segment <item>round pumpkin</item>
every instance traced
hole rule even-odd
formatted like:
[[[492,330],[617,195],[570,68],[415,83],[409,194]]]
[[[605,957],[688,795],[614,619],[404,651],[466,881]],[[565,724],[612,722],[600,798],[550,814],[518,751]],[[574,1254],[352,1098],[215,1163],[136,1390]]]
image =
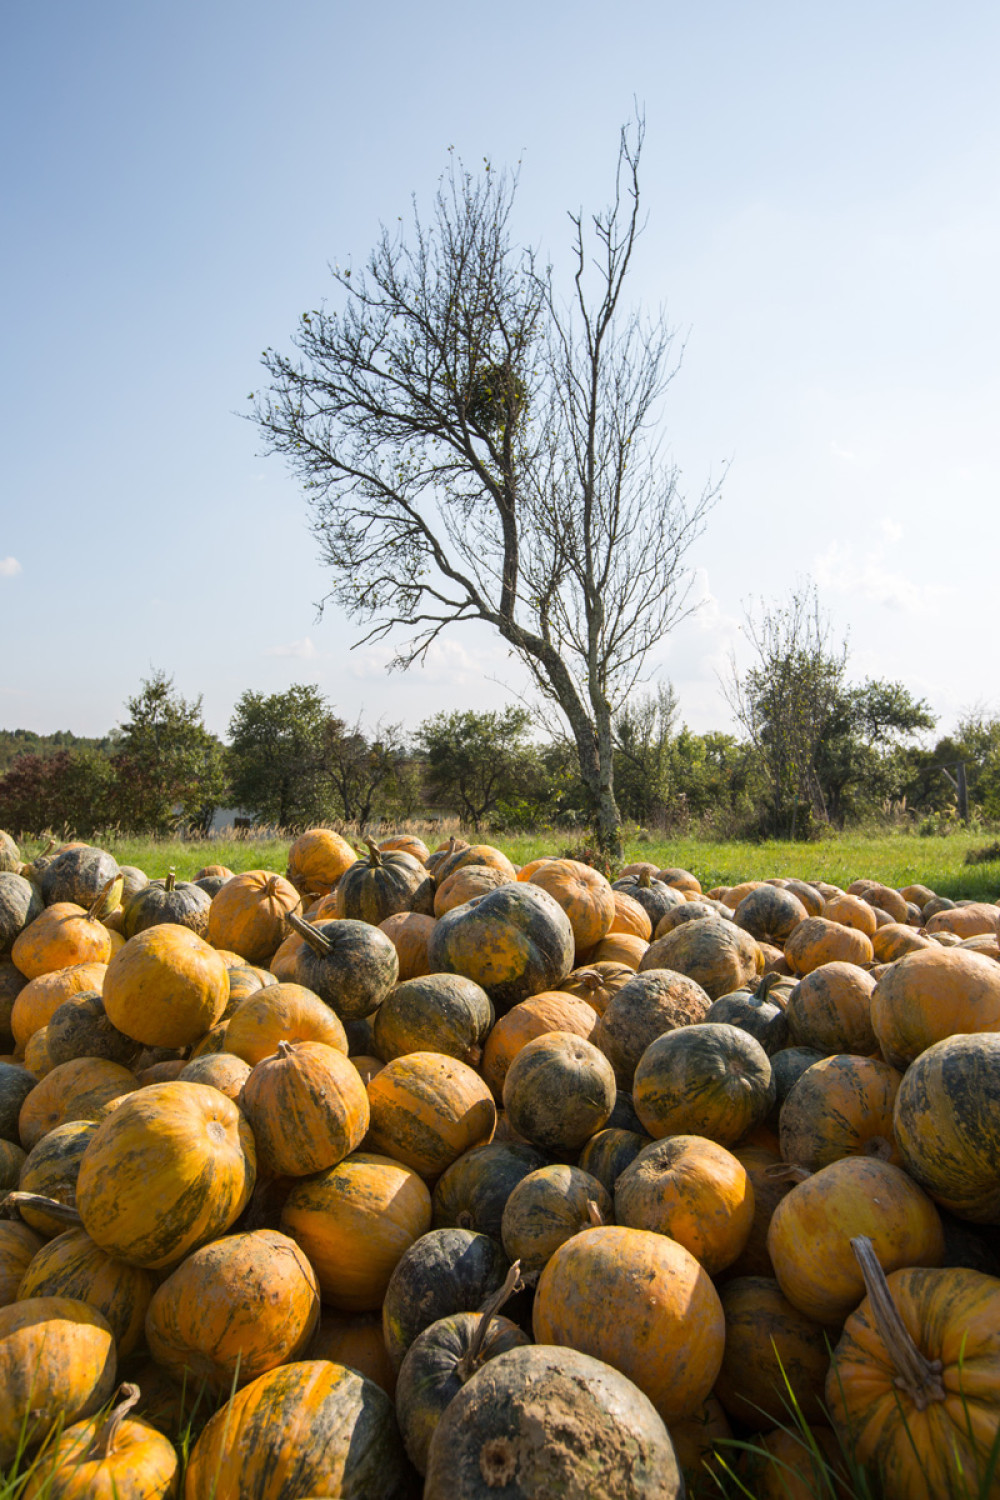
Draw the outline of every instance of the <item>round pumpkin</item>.
[[[902,1075],[881,1060],[838,1054],[807,1067],[789,1092],[779,1118],[782,1159],[814,1171],[847,1155],[870,1156],[903,1165],[893,1132],[893,1110]]]
[[[45,1028],[46,1049],[49,1062],[54,1067],[78,1058],[97,1058],[129,1068],[135,1068],[142,1045],[119,1031],[108,1018],[102,997],[97,991],[82,991],[60,1005]]]
[[[643,1149],[651,1143],[650,1138],[643,1132],[621,1127],[608,1126],[591,1137],[580,1151],[577,1162],[578,1168],[594,1177],[602,1184],[609,1194],[613,1195],[617,1179]]]
[[[841,1053],[872,1054],[878,1046],[871,1020],[871,1002],[876,982],[873,976],[855,963],[833,961],[814,969],[800,980],[789,997],[785,1012],[791,1042],[796,1046],[814,1048],[824,1054]]]
[[[400,851],[382,852],[371,839],[366,839],[369,851],[368,857],[356,861],[341,875],[335,890],[335,916],[376,925],[395,913],[402,911],[418,911],[428,914],[434,912],[435,881],[422,863],[411,855]]]
[[[115,1063],[98,1058],[83,1057],[53,1067],[25,1099],[19,1118],[19,1132],[21,1145],[29,1152],[48,1132],[65,1123],[104,1119],[111,1103],[136,1090],[139,1082],[130,1070]]]
[[[211,899],[207,892],[192,882],[178,881],[172,869],[163,880],[151,881],[135,894],[124,910],[121,929],[126,939],[155,925],[166,923],[187,927],[203,938],[207,936]]]
[[[0,1465],[10,1465],[25,1438],[28,1445],[40,1442],[58,1421],[65,1426],[96,1412],[110,1397],[115,1387],[116,1359],[113,1335],[103,1314],[81,1301],[58,1296],[22,1300],[0,1309],[0,1441]]]
[[[96,1243],[118,1258],[152,1269],[169,1269],[190,1252],[229,1229],[248,1202],[255,1182],[255,1153],[251,1129],[235,1105],[217,1090],[197,1084],[176,1081],[152,1085],[129,1096],[99,1125],[83,1155],[77,1182],[77,1206],[85,1229]]]
[[[482,1058],[482,1047],[494,1024],[494,1011],[488,996],[481,986],[461,975],[435,974],[399,983],[391,990],[374,1015],[374,1036],[378,1055],[385,1061],[417,1051],[446,1053],[476,1069]]]
[[[40,915],[45,906],[39,888],[18,874],[10,871],[0,871],[0,953],[7,953],[22,930]]]
[[[440,917],[431,936],[429,954],[432,971],[464,974],[482,986],[500,1012],[533,995],[557,987],[569,974],[573,966],[574,944],[570,920],[552,895],[531,883],[513,880],[485,896],[472,900]]]
[[[34,1033],[47,1025],[60,1006],[77,994],[101,991],[108,966],[104,962],[79,964],[47,973],[27,982],[15,998],[11,1014],[11,1030],[16,1041],[23,1047]]]
[[[436,920],[433,916],[412,911],[393,914],[377,925],[390,939],[396,949],[399,969],[398,980],[402,982],[430,973],[429,944]]]
[[[153,1357],[177,1379],[187,1379],[196,1388],[204,1380],[213,1391],[228,1392],[301,1355],[312,1337],[320,1312],[319,1289],[315,1272],[300,1247],[286,1235],[267,1229],[229,1235],[192,1252],[155,1290],[145,1317],[147,1344]]]
[[[871,939],[866,933],[823,916],[807,918],[798,924],[786,940],[784,948],[786,960],[793,974],[804,976],[823,965],[835,962],[843,962],[858,966],[873,963],[874,955]]]
[[[389,1358],[396,1372],[417,1335],[439,1318],[476,1310],[503,1285],[510,1265],[500,1245],[488,1236],[459,1228],[432,1229],[413,1243],[399,1259],[388,1284],[382,1308],[383,1335]]]
[[[25,978],[34,979],[57,970],[85,963],[107,964],[113,952],[112,935],[96,917],[91,916],[85,908],[74,903],[62,902],[48,907],[19,933],[11,948],[11,958]]]
[[[58,1235],[38,1251],[25,1272],[18,1294],[21,1299],[36,1297],[67,1297],[83,1302],[96,1309],[105,1317],[113,1333],[118,1358],[123,1359],[137,1346],[143,1333],[146,1311],[154,1289],[154,1280],[149,1272],[115,1259],[99,1248],[82,1229],[70,1229]]]
[[[107,1017],[120,1032],[146,1045],[174,1048],[191,1046],[221,1018],[228,999],[228,979],[224,961],[205,940],[186,927],[164,922],[138,933],[110,960],[102,991]]]
[[[615,915],[615,898],[610,883],[598,870],[581,862],[570,859],[554,859],[544,863],[530,876],[530,882],[551,894],[566,913],[571,923],[576,953],[581,953],[591,949],[610,931]],[[641,931],[639,936],[649,936]]]
[[[486,1040],[481,1061],[481,1073],[497,1100],[501,1102],[507,1070],[522,1047],[539,1036],[555,1031],[566,1031],[589,1039],[596,1028],[597,1014],[585,1001],[561,991],[544,991],[514,1006],[495,1023]]]
[[[965,949],[942,949],[936,946],[904,956],[879,979],[871,1000],[872,1029],[885,1058],[896,1067],[904,1068],[934,1043],[959,1033],[1000,1032],[1000,965],[992,959]]]
[[[435,1179],[467,1150],[491,1139],[496,1123],[496,1107],[489,1090],[478,1074],[457,1059],[431,1052],[414,1052],[391,1060],[369,1083],[370,1126],[368,1140],[372,1149],[407,1165],[429,1180]]]
[[[615,1103],[616,1086],[613,1069],[601,1050],[570,1032],[555,1031],[536,1038],[521,1049],[510,1065],[504,1082],[503,1100],[509,1121],[518,1134],[540,1148],[554,1153],[574,1152],[607,1123]]]
[[[141,1397],[138,1385],[126,1384],[119,1389],[117,1403],[107,1418],[99,1415],[74,1424],[61,1433],[55,1450],[46,1450],[24,1489],[25,1500],[172,1500],[178,1493],[180,1460],[174,1445],[151,1424],[128,1414]]]
[[[333,1166],[359,1147],[369,1127],[369,1102],[365,1087],[353,1064],[341,1052],[321,1042],[280,1042],[276,1054],[258,1062],[245,1082],[239,1103],[253,1130],[259,1166],[270,1175],[304,1176]]]
[[[949,1037],[928,1048],[906,1070],[894,1104],[894,1132],[906,1169],[945,1209],[976,1223],[992,1224],[1000,1221],[1000,1103],[996,1083],[1000,1072],[1000,1034],[989,1032]]]
[[[479,1232],[500,1240],[503,1213],[511,1192],[529,1174],[545,1164],[545,1156],[529,1144],[495,1140],[465,1152],[440,1176],[433,1190],[433,1222],[435,1228],[456,1227]]]
[[[533,1326],[536,1343],[566,1346],[604,1361],[630,1378],[650,1399],[665,1422],[682,1419],[698,1408],[713,1388],[723,1357],[724,1319],[718,1295],[707,1273],[687,1250],[666,1236],[618,1225],[587,1229],[564,1243],[549,1260],[539,1280],[533,1308]]]
[[[754,1431],[763,1431],[788,1419],[788,1403],[793,1398],[807,1423],[823,1422],[825,1415],[824,1387],[830,1363],[827,1329],[804,1316],[783,1296],[776,1279],[752,1276],[730,1279],[719,1293],[726,1320],[726,1345],[715,1392],[729,1416]]]
[[[289,849],[286,876],[288,880],[303,897],[327,894],[334,888],[341,877],[356,861],[355,851],[344,837],[332,829],[316,828],[307,830],[298,836]]]
[[[226,1025],[223,1048],[253,1066],[274,1055],[280,1041],[297,1042],[312,1041],[324,1043],[347,1056],[348,1039],[343,1025],[338,1016],[315,993],[296,983],[279,983],[256,992],[240,1003]]]
[[[98,1126],[97,1121],[72,1121],[61,1125],[44,1135],[28,1154],[20,1172],[18,1190],[74,1208],[76,1200],[76,1186],[83,1155]],[[25,1221],[47,1238],[58,1235],[67,1227],[64,1218],[38,1204],[25,1202],[18,1209]]]
[[[754,938],[731,921],[710,917],[682,924],[664,937],[655,940],[644,954],[639,966],[640,973],[650,969],[672,969],[684,974],[702,986],[712,1001],[753,981],[764,970],[763,956]]]
[[[633,1096],[635,1108],[645,1130],[656,1139],[679,1133],[702,1135],[725,1146],[734,1144],[767,1115],[773,1100],[773,1082],[770,1062],[760,1044],[738,1028],[719,1023],[707,1023],[666,1033],[648,1046],[636,1069]]]
[[[391,1274],[405,1250],[431,1227],[431,1197],[420,1175],[396,1160],[359,1151],[333,1167],[294,1184],[282,1211],[280,1227],[302,1247],[316,1272],[324,1301],[348,1312],[380,1309]]]
[[[634,976],[609,1001],[591,1038],[611,1062],[619,1087],[631,1089],[636,1067],[651,1043],[666,1033],[705,1020],[711,1003],[709,996],[697,981],[671,969],[650,969]]]
[[[191,1451],[185,1481],[184,1500],[267,1500],[271,1496],[333,1496],[361,1500],[398,1500],[406,1485],[406,1462],[389,1398],[377,1385],[344,1366],[318,1360],[285,1364],[259,1377],[237,1393],[208,1423]]]
[[[523,1280],[532,1286],[557,1248],[582,1230],[614,1221],[614,1205],[610,1194],[598,1180],[580,1168],[562,1164],[552,1164],[528,1173],[512,1190],[504,1210],[501,1233],[504,1249],[510,1260],[519,1262]]]
[[[208,940],[215,948],[232,950],[251,964],[266,964],[285,936],[285,917],[300,906],[300,895],[291,883],[273,872],[256,870],[239,874],[228,880],[212,900],[209,915]]]
[[[376,926],[350,918],[308,923],[291,914],[288,922],[304,941],[295,954],[293,966],[295,982],[314,992],[345,1021],[364,1018],[375,1011],[398,980],[399,962],[392,940]]]
[[[616,1180],[614,1198],[614,1215],[619,1224],[667,1235],[689,1251],[713,1277],[733,1263],[745,1247],[754,1219],[754,1192],[749,1176],[737,1158],[715,1142],[697,1135],[676,1135],[646,1146]]]

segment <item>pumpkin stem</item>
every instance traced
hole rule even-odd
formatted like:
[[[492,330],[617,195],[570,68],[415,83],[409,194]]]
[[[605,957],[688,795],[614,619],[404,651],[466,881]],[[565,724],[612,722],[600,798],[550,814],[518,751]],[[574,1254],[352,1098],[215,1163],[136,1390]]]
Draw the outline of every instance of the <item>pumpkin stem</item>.
[[[638,879],[638,884],[644,888],[649,888],[651,884],[651,876],[648,869],[645,869],[640,872]]]
[[[118,1392],[119,1400],[97,1432],[94,1442],[95,1455],[103,1460],[113,1455],[120,1426],[127,1415],[140,1399],[140,1390],[137,1385],[125,1382],[121,1385]]]
[[[366,835],[364,841],[368,848],[369,852],[369,862],[371,867],[374,868],[381,866],[383,862],[382,852],[374,840],[370,836]]]
[[[285,1058],[294,1056],[294,1048],[292,1043],[284,1039],[278,1041],[275,1055]]]
[[[463,1384],[471,1378],[482,1362],[482,1351],[490,1323],[510,1298],[524,1286],[520,1271],[520,1260],[516,1260],[510,1267],[502,1286],[482,1303],[480,1310],[480,1321],[468,1350],[457,1363],[456,1372]]]
[[[593,992],[600,988],[603,983],[603,976],[596,968],[580,968],[571,977],[575,982],[583,985],[588,991]]]
[[[76,1208],[43,1195],[22,1191],[10,1191],[0,1201],[0,1211],[6,1217],[13,1217],[24,1206],[33,1207],[63,1222],[70,1228],[82,1228],[82,1220]]]
[[[124,885],[124,877],[120,874],[111,877],[104,883],[87,913],[88,919],[101,921],[119,906]]]
[[[782,976],[774,971],[769,971],[762,976],[754,992],[754,999],[762,1002],[766,1002],[770,993]]]
[[[330,939],[319,929],[292,912],[287,912],[286,921],[300,937],[304,939],[320,956],[327,957],[332,951],[333,945]]]
[[[165,888],[167,892],[173,892],[176,886],[176,870],[172,866],[168,871],[165,881]]]
[[[932,1402],[946,1400],[946,1393],[941,1377],[942,1360],[928,1360],[917,1345],[906,1326],[894,1301],[872,1240],[865,1235],[850,1239],[851,1246],[862,1270],[872,1317],[896,1373],[894,1384],[911,1398],[918,1411],[924,1411]]]
[[[781,1182],[789,1181],[797,1184],[803,1182],[813,1175],[811,1171],[800,1165],[793,1163],[780,1162],[767,1166],[761,1174],[767,1179]]]
[[[587,1208],[588,1222],[591,1227],[602,1227],[606,1222],[596,1201],[592,1199],[587,1199]]]

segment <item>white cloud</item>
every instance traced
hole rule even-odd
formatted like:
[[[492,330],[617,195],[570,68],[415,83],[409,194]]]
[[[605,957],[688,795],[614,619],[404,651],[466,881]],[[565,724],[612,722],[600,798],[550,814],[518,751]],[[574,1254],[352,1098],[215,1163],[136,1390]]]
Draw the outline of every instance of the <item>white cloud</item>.
[[[879,557],[876,551],[866,556],[860,550],[841,543],[835,543],[814,562],[813,575],[821,590],[836,594],[854,596],[895,611],[920,615],[937,612],[952,592],[948,587],[935,583],[919,583],[888,567]],[[892,540],[893,523],[882,523],[887,540]]]
[[[0,560],[0,577],[12,577],[22,572],[22,567],[19,561],[12,556],[8,556]]]
[[[314,660],[319,658],[323,655],[308,636],[299,640],[286,644],[278,645],[266,648],[265,654],[274,657],[293,658],[303,660]]]

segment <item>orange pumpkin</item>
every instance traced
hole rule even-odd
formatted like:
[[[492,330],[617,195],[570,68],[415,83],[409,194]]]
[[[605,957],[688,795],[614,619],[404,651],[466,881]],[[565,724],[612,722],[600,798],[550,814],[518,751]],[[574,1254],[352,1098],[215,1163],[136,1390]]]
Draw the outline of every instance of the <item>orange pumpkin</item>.
[[[300,1247],[285,1234],[266,1229],[226,1236],[191,1253],[153,1293],[144,1322],[151,1355],[178,1380],[206,1381],[213,1390],[226,1391],[248,1383],[272,1368],[299,1357],[311,1339],[319,1317],[320,1306],[317,1276]]]
[[[23,1047],[35,1032],[46,1026],[60,1006],[77,994],[101,990],[108,965],[102,962],[78,964],[46,973],[26,983],[16,996],[10,1015],[10,1028],[16,1043]]]
[[[302,833],[291,845],[288,855],[287,879],[302,896],[329,893],[342,875],[356,860],[355,851],[346,839],[332,829],[314,828]]]
[[[646,1146],[616,1180],[614,1198],[617,1223],[666,1235],[689,1250],[712,1277],[733,1263],[745,1247],[754,1220],[754,1191],[746,1170],[735,1156],[713,1141],[695,1135],[677,1135]]]
[[[205,940],[185,926],[163,922],[136,934],[110,961],[102,992],[107,1016],[119,1031],[146,1045],[173,1048],[190,1046],[222,1018],[229,995],[227,971],[223,960]]]
[[[531,883],[549,892],[566,912],[572,926],[575,948],[578,954],[588,951],[603,939],[611,929],[615,914],[615,896],[607,879],[593,867],[571,859],[557,859],[544,862],[530,877]]]
[[[257,1063],[244,1085],[240,1102],[253,1130],[260,1168],[269,1174],[299,1177],[331,1167],[360,1146],[369,1126],[369,1097],[355,1067],[343,1053],[321,1042],[280,1042],[274,1055]]]
[[[359,1151],[332,1168],[295,1183],[285,1203],[279,1227],[302,1247],[316,1272],[324,1301],[347,1312],[379,1310],[393,1270],[408,1246],[430,1229],[432,1212],[430,1192],[418,1174],[396,1160]]]
[[[307,1350],[307,1359],[322,1360],[351,1367],[378,1385],[392,1398],[395,1392],[396,1372],[386,1349],[381,1313],[375,1312],[349,1314],[325,1307]]]
[[[391,915],[379,924],[380,929],[390,938],[396,949],[399,962],[399,982],[431,973],[428,947],[436,919],[424,913],[402,912]]]
[[[956,1034],[1000,1031],[1000,966],[992,959],[965,949],[941,949],[937,945],[904,956],[881,977],[871,999],[872,1028],[885,1058],[896,1067],[904,1068],[933,1044]]]
[[[180,1459],[174,1445],[150,1423],[128,1415],[132,1408],[141,1399],[138,1385],[124,1384],[119,1390],[117,1404],[107,1417],[98,1416],[74,1424],[62,1432],[55,1450],[47,1450],[29,1478],[24,1492],[25,1500],[172,1500],[178,1493]]]
[[[783,1295],[774,1278],[747,1277],[730,1280],[719,1292],[726,1321],[726,1346],[715,1392],[729,1416],[758,1432],[788,1420],[788,1401],[791,1393],[808,1423],[822,1422],[825,1416],[824,1387],[830,1362],[827,1329],[804,1316]]]
[[[18,935],[12,946],[11,957],[18,970],[30,980],[52,971],[86,963],[107,964],[113,952],[112,935],[97,918],[89,915],[86,909],[71,902],[58,902],[48,907]]]
[[[19,1117],[19,1133],[22,1146],[29,1151],[50,1131],[65,1123],[103,1119],[113,1101],[133,1092],[139,1085],[134,1073],[121,1065],[98,1058],[84,1057],[51,1068],[26,1098]]]
[[[860,966],[873,962],[874,952],[870,937],[865,933],[822,916],[806,918],[794,929],[785,942],[785,957],[793,974],[804,976],[823,965],[835,962],[844,962]]]
[[[367,1085],[371,1117],[368,1139],[373,1150],[405,1164],[432,1181],[466,1151],[491,1139],[496,1125],[496,1104],[481,1076],[453,1057],[431,1052],[414,1052],[391,1060]]]
[[[539,1279],[533,1309],[533,1330],[537,1344],[565,1345],[610,1364],[628,1377],[650,1398],[665,1423],[682,1419],[696,1411],[712,1389],[721,1366],[724,1344],[724,1320],[721,1303],[709,1276],[688,1251],[665,1235],[619,1226],[588,1228],[564,1243],[549,1260]]]
[[[514,1006],[495,1023],[486,1040],[481,1063],[481,1073],[498,1103],[502,1100],[504,1082],[511,1063],[522,1048],[537,1037],[553,1031],[571,1032],[588,1039],[593,1035],[598,1019],[595,1010],[585,1001],[563,991],[544,991]]]
[[[31,1261],[44,1244],[42,1237],[26,1224],[14,1220],[0,1221],[0,1308],[17,1301],[20,1284]]]
[[[836,961],[819,966],[804,976],[791,992],[785,1011],[791,1040],[794,1046],[814,1048],[823,1053],[855,1053],[866,1055],[874,1053],[878,1046],[871,1020],[871,1000],[876,981],[873,976],[856,964]]]
[[[613,890],[615,913],[608,933],[621,933],[633,935],[648,943],[652,937],[652,922],[649,914],[644,907],[624,890]]]
[[[96,1309],[106,1318],[114,1336],[117,1355],[120,1360],[133,1351],[142,1336],[147,1308],[154,1289],[154,1280],[149,1272],[115,1259],[99,1248],[82,1229],[70,1229],[58,1235],[40,1249],[25,1272],[18,1292],[21,1299],[37,1297],[66,1297],[81,1301]]]
[[[116,1359],[112,1330],[101,1313],[79,1300],[56,1297],[26,1299],[0,1309],[0,1441],[0,1465],[10,1465],[25,1436],[29,1444],[40,1442],[58,1420],[67,1425],[96,1412],[110,1397],[115,1385]]]
[[[255,1152],[251,1129],[235,1105],[217,1090],[197,1084],[176,1081],[154,1085],[132,1094],[100,1124],[83,1155],[77,1185],[77,1205],[84,1227],[96,1243],[118,1258],[152,1269],[170,1268],[197,1247],[227,1231],[249,1201],[255,1181]]]
[[[848,1155],[871,1156],[903,1165],[893,1132],[893,1110],[902,1075],[881,1060],[847,1055],[837,1055],[818,1061],[803,1072],[786,1097],[780,1116],[780,1140],[783,1159],[814,1171]]]
[[[285,915],[300,906],[300,897],[294,886],[278,874],[262,870],[241,873],[227,881],[212,900],[209,916],[208,938],[213,947],[233,950],[251,964],[266,964],[286,936]]]
[[[299,984],[288,982],[267,987],[249,996],[239,1005],[227,1024],[224,1049],[254,1066],[277,1052],[278,1042],[317,1041],[348,1055],[347,1037],[341,1020],[317,995]]]
[[[764,961],[756,940],[732,921],[715,917],[707,917],[680,924],[665,936],[655,940],[644,954],[639,966],[640,973],[650,969],[673,969],[696,981],[714,1001],[747,985],[763,972]]]

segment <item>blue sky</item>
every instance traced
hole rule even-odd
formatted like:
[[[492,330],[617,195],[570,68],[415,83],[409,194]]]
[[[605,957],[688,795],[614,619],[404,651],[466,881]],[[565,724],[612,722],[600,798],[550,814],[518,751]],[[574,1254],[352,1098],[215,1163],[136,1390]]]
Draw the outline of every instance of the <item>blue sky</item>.
[[[669,445],[692,493],[730,464],[722,497],[690,559],[704,608],[663,643],[652,666],[676,683],[684,719],[700,730],[728,722],[716,675],[739,638],[742,605],[756,595],[779,600],[803,576],[814,577],[837,632],[850,631],[852,675],[897,677],[930,702],[945,728],[974,703],[1000,710],[991,655],[996,557],[1000,221],[997,89],[1000,10],[989,4],[631,3],[538,3],[350,6],[334,1],[49,0],[5,10],[0,66],[4,159],[2,462],[0,469],[0,727],[104,733],[151,668],[164,668],[222,734],[239,693],[316,681],[344,716],[417,722],[443,707],[501,705],[523,678],[486,630],[470,627],[442,642],[423,671],[387,677],[388,647],[348,650],[360,632],[331,608],[318,623],[315,606],[326,590],[299,488],[240,415],[260,381],[261,349],[286,346],[299,313],[334,293],[327,265],[363,260],[380,227],[431,196],[452,145],[467,163],[522,164],[516,228],[558,265],[567,241],[566,209],[601,207],[610,192],[618,130],[638,98],[648,118],[642,182],[649,220],[631,287],[635,300],[665,306],[687,349],[664,410]]]

